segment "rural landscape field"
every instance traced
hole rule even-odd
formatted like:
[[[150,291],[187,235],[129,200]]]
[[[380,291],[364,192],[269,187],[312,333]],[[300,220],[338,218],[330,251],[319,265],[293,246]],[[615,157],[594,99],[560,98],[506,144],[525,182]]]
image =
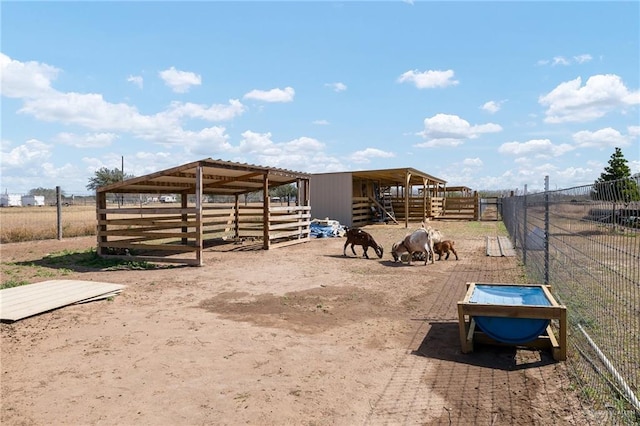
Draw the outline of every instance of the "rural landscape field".
[[[526,282],[522,267],[516,257],[489,257],[486,252],[486,237],[507,235],[501,222],[468,222],[448,221],[435,224],[454,243],[461,260],[448,259],[425,265],[394,263],[388,250],[409,230],[397,225],[371,225],[366,228],[386,250],[382,258],[362,259],[360,246],[356,246],[357,256],[343,256],[344,238],[319,238],[302,244],[266,251],[251,243],[217,245],[205,251],[204,267],[178,267],[167,265],[108,265],[90,262],[94,236],[2,244],[2,280],[22,280],[31,283],[54,279],[80,279],[127,285],[123,292],[109,300],[73,305],[11,323],[2,324],[2,425],[66,424],[180,424],[302,424],[311,425],[396,424],[579,425],[596,423],[601,417],[590,410],[571,383],[566,362],[555,362],[547,351],[508,347],[479,346],[470,354],[460,352],[456,304],[464,295],[467,282]]]
[[[38,207],[30,206],[28,207],[6,207],[0,208],[0,243],[6,243],[57,238],[58,233],[58,210],[56,206],[44,206]],[[95,204],[79,205],[63,206],[60,210],[61,229],[63,237],[71,237],[95,235],[96,231],[96,215]]]

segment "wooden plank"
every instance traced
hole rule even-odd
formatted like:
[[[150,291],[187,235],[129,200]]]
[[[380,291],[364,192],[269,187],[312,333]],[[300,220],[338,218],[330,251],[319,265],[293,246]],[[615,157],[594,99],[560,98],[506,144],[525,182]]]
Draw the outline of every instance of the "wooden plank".
[[[0,321],[14,321],[91,298],[121,290],[127,286],[101,282],[74,280],[51,280],[38,283],[0,290]]]
[[[516,255],[516,254],[512,244],[509,238],[505,236],[500,236],[496,239],[498,240],[498,245],[499,245],[502,256],[509,257],[517,256]]]
[[[496,257],[508,257],[517,256],[511,242],[508,237],[504,236],[493,237],[487,236],[486,239],[486,250],[487,256]]]

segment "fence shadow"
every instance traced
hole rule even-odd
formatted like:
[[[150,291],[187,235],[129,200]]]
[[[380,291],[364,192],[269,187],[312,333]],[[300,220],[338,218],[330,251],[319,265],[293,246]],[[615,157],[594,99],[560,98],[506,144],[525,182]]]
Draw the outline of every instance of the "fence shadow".
[[[492,369],[498,369],[508,371],[539,367],[556,363],[550,352],[519,348],[511,345],[505,346],[478,344],[474,345],[474,352],[465,354],[461,352],[458,322],[430,322],[429,330],[417,349],[412,351],[412,355],[454,362]]]

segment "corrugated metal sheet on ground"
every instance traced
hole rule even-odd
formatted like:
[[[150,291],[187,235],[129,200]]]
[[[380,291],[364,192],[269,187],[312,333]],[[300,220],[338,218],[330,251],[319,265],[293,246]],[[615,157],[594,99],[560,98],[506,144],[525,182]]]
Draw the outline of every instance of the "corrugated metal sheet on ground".
[[[508,257],[515,256],[516,254],[512,244],[508,237],[504,236],[492,237],[486,236],[486,250],[487,256],[500,257]]]
[[[52,280],[0,290],[0,321],[14,321],[71,304],[112,296],[118,293],[127,286],[101,282],[74,280]]]

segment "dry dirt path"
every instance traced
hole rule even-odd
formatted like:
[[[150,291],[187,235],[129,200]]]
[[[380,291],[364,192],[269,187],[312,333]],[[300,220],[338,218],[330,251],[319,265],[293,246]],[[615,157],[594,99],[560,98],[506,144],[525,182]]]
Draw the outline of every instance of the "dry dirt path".
[[[254,250],[244,246],[217,247],[205,252],[205,267],[183,267],[154,270],[64,271],[40,267],[41,277],[27,266],[49,253],[93,246],[92,238],[1,246],[3,278],[22,273],[31,283],[55,278],[96,280],[129,286],[112,300],[70,306],[10,324],[1,324],[1,425],[240,425],[415,425],[583,425],[591,422],[569,381],[565,363],[555,363],[547,352],[481,346],[472,354],[461,354],[458,336],[456,302],[464,296],[466,282],[524,282],[516,258],[486,257],[485,236],[499,234],[497,222],[469,223],[445,222],[434,225],[455,241],[460,258],[427,265],[418,262],[410,266],[393,263],[388,252],[381,258],[342,257],[344,239],[330,238],[270,251]],[[365,228],[388,250],[407,230],[391,224]]]

